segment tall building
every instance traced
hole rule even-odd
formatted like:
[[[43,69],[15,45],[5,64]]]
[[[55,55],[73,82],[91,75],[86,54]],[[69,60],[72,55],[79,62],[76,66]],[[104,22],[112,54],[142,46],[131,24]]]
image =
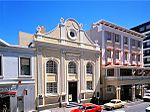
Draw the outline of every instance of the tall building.
[[[4,109],[8,110],[6,111],[9,112],[28,112],[32,110],[35,110],[35,58],[34,51],[36,51],[32,48],[29,48],[17,45],[12,45],[0,39],[0,110],[1,112],[5,112]]]
[[[150,83],[150,79],[149,70],[145,73],[143,69],[143,55],[142,44],[144,36],[141,34],[131,30],[129,30],[120,26],[114,24],[104,20],[95,23],[93,23],[92,28],[88,31],[88,35],[90,36],[93,41],[97,41],[101,49],[101,82],[100,89],[101,93],[100,96],[102,100],[109,100],[115,98],[123,100],[134,100],[135,98],[142,97],[145,85]]]
[[[89,102],[94,95],[99,97],[100,93],[100,55],[100,49],[97,43],[95,43],[91,40],[83,29],[81,24],[79,24],[76,20],[72,19],[66,19],[68,20],[61,19],[57,27],[51,31],[47,32],[43,26],[38,26],[36,35],[32,35],[25,33],[20,33],[20,45],[26,46],[30,45],[36,47],[36,55],[37,61],[36,59],[37,68],[36,85],[36,89],[37,109],[41,110],[46,108],[57,107],[61,104],[61,105],[65,105],[70,102]]]
[[[147,37],[144,38],[143,45],[143,54],[144,66],[146,67],[150,67],[150,21],[145,23],[144,23],[135,27],[131,28],[131,30],[133,30],[137,32],[141,33]]]

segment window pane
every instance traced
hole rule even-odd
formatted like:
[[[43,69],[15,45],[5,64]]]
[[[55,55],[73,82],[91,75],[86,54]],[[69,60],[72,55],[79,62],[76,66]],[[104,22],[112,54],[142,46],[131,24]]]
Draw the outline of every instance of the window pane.
[[[68,73],[71,73],[76,74],[76,64],[73,62],[69,62],[68,67]]]
[[[107,69],[107,76],[114,76],[114,69]]]
[[[92,68],[92,64],[90,63],[88,63],[86,67],[86,72],[90,74],[92,74],[93,73]]]
[[[87,81],[87,90],[92,90],[92,81]]]
[[[105,31],[105,35],[107,40],[111,40],[111,32]]]
[[[52,73],[57,74],[57,65],[55,61],[50,60],[50,61],[47,62],[46,67],[46,73]]]
[[[57,83],[55,82],[51,83],[47,83],[47,93],[57,93]]]
[[[124,44],[128,44],[128,37],[124,37]]]
[[[111,50],[107,50],[107,58],[111,58]]]
[[[21,75],[30,75],[30,58],[20,58],[21,70]]]

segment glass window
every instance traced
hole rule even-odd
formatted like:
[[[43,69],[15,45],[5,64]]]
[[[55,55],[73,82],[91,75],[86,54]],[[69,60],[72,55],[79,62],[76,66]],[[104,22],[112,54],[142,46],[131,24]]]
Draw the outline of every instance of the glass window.
[[[142,56],[138,55],[137,56],[137,61],[140,61],[140,57]]]
[[[117,49],[115,52],[116,59],[119,59],[119,51]]]
[[[132,76],[132,69],[120,69],[120,76]]]
[[[120,40],[121,36],[117,34],[115,34],[115,42],[120,42]]]
[[[124,37],[124,44],[126,44],[127,46],[128,42],[128,37]]]
[[[141,48],[141,41],[138,41],[138,47]]]
[[[30,64],[30,58],[25,58],[21,57],[20,60],[21,74],[22,75],[31,75],[30,72],[30,67],[31,69]]]
[[[86,73],[91,74],[93,74],[93,68],[91,63],[87,63],[86,68]]]
[[[92,90],[92,81],[87,81],[86,85],[87,83],[87,90]]]
[[[107,58],[111,58],[111,50],[109,49],[107,49]]]
[[[135,40],[133,38],[132,40],[131,43],[132,41],[132,46],[135,46]]]
[[[78,73],[76,71],[76,66],[75,62],[69,62],[68,67],[68,73],[72,73],[74,74]]]
[[[150,24],[148,25],[146,25],[146,30],[150,29]]]
[[[2,59],[0,55],[0,77],[2,74]]]
[[[145,26],[144,26],[140,28],[139,29],[140,33],[141,32],[145,30]]]
[[[47,93],[57,93],[57,83],[55,82],[50,82],[52,83],[48,82],[47,83]]]
[[[105,31],[105,35],[107,40],[111,40],[111,32]]]
[[[128,58],[128,53],[126,52],[125,51],[124,56],[125,60],[129,59]]]
[[[132,61],[135,61],[135,54],[132,54]]]
[[[54,61],[51,60],[47,62],[46,65],[46,73],[52,73],[57,74],[57,63]]]
[[[114,69],[107,69],[107,76],[114,76]]]

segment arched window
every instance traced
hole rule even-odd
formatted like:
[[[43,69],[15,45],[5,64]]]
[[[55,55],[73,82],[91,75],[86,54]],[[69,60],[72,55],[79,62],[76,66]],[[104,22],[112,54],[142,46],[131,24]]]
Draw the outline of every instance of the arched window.
[[[46,73],[52,73],[57,74],[57,63],[54,61],[51,60],[47,62],[46,65]]]
[[[78,73],[76,71],[76,66],[75,62],[69,62],[68,67],[68,73],[72,73],[74,74]]]
[[[91,74],[93,74],[93,67],[91,63],[87,63],[86,68],[86,73]]]

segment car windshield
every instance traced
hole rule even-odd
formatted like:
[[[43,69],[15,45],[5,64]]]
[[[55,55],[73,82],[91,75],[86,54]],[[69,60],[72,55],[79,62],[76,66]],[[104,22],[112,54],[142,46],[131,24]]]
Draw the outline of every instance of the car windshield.
[[[80,106],[79,109],[81,110],[85,110],[85,106]]]
[[[145,95],[148,96],[150,96],[150,94]]]
[[[112,103],[116,103],[116,101],[109,101]]]

